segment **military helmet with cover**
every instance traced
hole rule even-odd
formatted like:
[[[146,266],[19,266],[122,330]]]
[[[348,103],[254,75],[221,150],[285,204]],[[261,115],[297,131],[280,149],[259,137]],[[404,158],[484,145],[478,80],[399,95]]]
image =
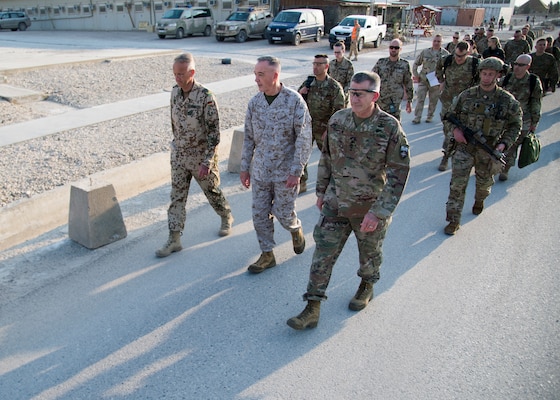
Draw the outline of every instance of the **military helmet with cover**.
[[[499,58],[495,57],[488,57],[483,60],[479,63],[478,68],[479,71],[485,69],[491,69],[495,70],[499,72],[502,72],[504,68],[504,64]]]

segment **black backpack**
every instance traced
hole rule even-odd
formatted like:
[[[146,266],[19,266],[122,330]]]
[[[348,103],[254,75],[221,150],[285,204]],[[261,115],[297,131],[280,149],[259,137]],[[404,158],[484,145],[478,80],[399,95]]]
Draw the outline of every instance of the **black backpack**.
[[[474,85],[478,83],[479,77],[478,70],[479,58],[475,57],[472,57],[472,79],[471,84]],[[444,61],[443,66],[444,73],[447,68],[451,65],[453,58],[454,54],[451,54],[447,56],[446,57]]]

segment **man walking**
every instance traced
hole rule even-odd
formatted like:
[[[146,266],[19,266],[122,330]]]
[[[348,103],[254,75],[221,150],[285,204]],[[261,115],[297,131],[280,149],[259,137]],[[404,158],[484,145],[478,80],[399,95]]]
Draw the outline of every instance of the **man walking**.
[[[435,76],[435,72],[438,61],[449,54],[445,49],[441,48],[442,38],[441,34],[436,34],[432,41],[432,47],[425,49],[419,54],[414,63],[412,68],[413,78],[413,82],[418,83],[417,96],[417,102],[415,110],[415,117],[412,122],[414,124],[420,124],[425,101],[427,94],[429,97],[429,104],[426,122],[432,122],[433,117],[440,94],[440,89],[439,84],[434,84],[438,81]],[[420,66],[422,67],[420,72],[417,71]],[[432,81],[428,78],[432,75]]]
[[[165,257],[182,249],[180,237],[184,229],[186,217],[186,204],[192,177],[196,180],[212,207],[221,218],[220,236],[225,236],[229,234],[233,220],[230,207],[219,186],[220,180],[216,148],[220,140],[219,118],[218,109],[214,95],[206,88],[195,82],[195,60],[189,52],[176,57],[173,64],[173,71],[177,85],[174,86],[171,95],[171,122],[173,137],[171,147],[171,203],[168,210],[168,217],[169,237],[167,243],[160,249],[156,251],[156,257]]]
[[[457,45],[453,54],[440,59],[436,67],[436,76],[440,84],[441,118],[443,123],[445,115],[448,111],[455,96],[459,95],[462,91],[478,83],[478,58],[469,55],[469,44],[464,41],[460,41]],[[443,128],[444,138],[442,146],[443,156],[438,169],[444,172],[447,168],[449,156],[449,141],[451,137],[451,132],[447,130],[445,123]]]
[[[535,47],[536,51],[531,54],[532,61],[529,70],[530,72],[535,74],[540,78],[543,89],[543,94],[547,93],[548,91],[555,92],[558,79],[558,69],[556,64],[556,60],[552,54],[546,52],[546,39],[543,38],[538,39]]]
[[[474,131],[482,133],[482,138],[490,148],[502,153],[514,144],[518,137],[521,127],[521,109],[518,101],[508,92],[496,86],[503,68],[503,63],[499,58],[491,57],[483,60],[479,65],[480,75],[480,84],[463,91],[454,101],[449,111],[463,124]],[[500,172],[503,165],[477,143],[467,140],[462,129],[448,121],[444,121],[456,141],[456,148],[452,158],[452,174],[450,184],[450,191],[446,208],[446,219],[449,223],[444,230],[446,234],[453,235],[459,230],[466,189],[472,169],[474,166],[476,180],[475,201],[471,211],[475,215],[479,215],[484,210],[484,201],[488,196],[494,183],[494,175]]]
[[[305,242],[301,222],[297,217],[295,209],[301,175],[310,155],[312,142],[311,118],[304,100],[297,92],[284,86],[280,81],[281,64],[278,58],[270,56],[259,57],[254,70],[256,83],[260,92],[249,101],[245,121],[245,133],[242,153],[240,179],[243,186],[248,189],[252,184],[252,207],[253,223],[262,254],[257,261],[249,266],[249,272],[259,273],[276,265],[274,253],[274,224],[273,217],[276,217],[282,226],[291,233],[294,252],[299,255],[305,250]]]
[[[516,30],[514,34],[513,40],[508,40],[503,47],[505,55],[505,63],[511,66],[515,61],[519,55],[524,54],[530,54],[530,47],[528,42],[523,37],[521,30]]]
[[[358,59],[358,43],[360,30],[360,26],[359,22],[356,18],[354,21],[354,25],[351,34],[351,42],[349,56],[350,57],[347,57],[353,61],[357,61]],[[354,55],[354,58],[352,59],[352,55]]]
[[[349,236],[353,232],[358,243],[360,265],[358,271],[361,282],[355,295],[349,303],[349,309],[356,311],[364,309],[373,297],[373,284],[379,280],[382,260],[382,244],[393,213],[403,192],[408,177],[410,161],[408,143],[399,122],[376,105],[376,101],[379,97],[380,77],[374,72],[359,72],[353,77],[349,91],[351,107],[337,112],[330,119],[327,135],[319,164],[316,193],[318,197],[316,202],[321,214],[314,231],[314,237],[316,245],[310,270],[309,280],[304,298],[308,303],[304,310],[297,316],[289,319],[286,323],[295,330],[317,327],[320,311],[320,302],[327,299],[326,290],[330,280],[333,267]]]
[[[499,181],[506,181],[508,178],[508,173],[511,167],[514,166],[517,157],[518,147],[529,132],[535,132],[541,116],[541,110],[542,86],[539,78],[535,75],[528,72],[531,65],[531,55],[524,54],[519,56],[513,65],[513,72],[508,74],[502,82],[502,87],[513,95],[520,104],[522,111],[522,124],[521,133],[517,140],[508,150],[506,154],[506,165],[499,176]]]
[[[315,56],[313,63],[313,71],[314,79],[310,82],[307,80],[302,83],[298,90],[301,95],[305,98],[311,117],[312,125],[312,140],[316,142],[320,151],[323,145],[323,138],[326,133],[328,120],[335,112],[345,107],[345,98],[343,90],[340,84],[328,74],[329,66],[328,56],[325,54],[319,54]],[[308,174],[306,165],[304,169],[304,173],[301,179],[299,192],[303,194],[307,189]]]
[[[411,105],[413,98],[413,85],[410,65],[408,61],[400,58],[400,54],[402,47],[402,43],[399,39],[395,39],[390,42],[389,49],[389,57],[379,59],[373,68],[372,71],[379,75],[381,82],[380,96],[376,103],[382,110],[392,115],[400,121],[401,103],[405,95],[407,100],[406,109],[406,113],[411,113],[412,109]]]
[[[345,57],[345,46],[344,42],[340,41],[333,45],[334,59],[330,61],[328,72],[330,76],[341,84],[345,95],[345,107],[348,103],[348,90],[352,76],[353,76],[354,72],[353,64],[349,59]]]

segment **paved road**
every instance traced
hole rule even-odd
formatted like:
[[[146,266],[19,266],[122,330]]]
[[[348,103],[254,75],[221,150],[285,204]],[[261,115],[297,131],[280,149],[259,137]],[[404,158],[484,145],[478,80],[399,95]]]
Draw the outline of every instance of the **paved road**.
[[[560,277],[558,273],[560,225],[556,209],[560,191],[560,140],[558,94],[545,97],[540,131],[543,148],[538,164],[511,171],[508,183],[497,183],[482,215],[472,216],[473,181],[468,188],[463,225],[455,237],[442,234],[450,172],[438,172],[441,124],[411,125],[412,116],[404,114],[403,125],[412,145],[413,167],[405,195],[397,210],[385,244],[385,259],[374,302],[361,313],[350,312],[346,307],[357,286],[357,250],[352,237],[338,262],[317,329],[298,333],[285,326],[285,320],[300,311],[314,245],[311,232],[318,216],[313,190],[299,197],[298,208],[309,246],[301,256],[293,255],[289,234],[277,225],[277,267],[257,276],[246,274],[246,266],[257,258],[259,250],[252,227],[249,192],[241,188],[236,174],[222,174],[223,184],[236,219],[232,236],[218,239],[219,220],[195,186],[188,207],[188,230],[183,237],[184,250],[165,259],[156,259],[152,252],[166,240],[165,210],[170,187],[164,186],[121,203],[129,233],[128,238],[91,252],[68,240],[64,226],[3,255],[0,275],[14,278],[0,288],[0,388],[4,399],[350,399],[557,399],[560,387]],[[310,176],[315,174],[319,155],[315,149],[310,164]]]

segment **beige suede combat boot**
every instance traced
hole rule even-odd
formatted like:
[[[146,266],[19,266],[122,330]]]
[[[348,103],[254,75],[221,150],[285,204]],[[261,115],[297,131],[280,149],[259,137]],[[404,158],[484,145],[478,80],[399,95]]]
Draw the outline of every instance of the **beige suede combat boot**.
[[[300,227],[297,231],[293,232],[291,232],[293,245],[294,253],[299,254],[303,253],[303,252],[305,248],[305,239],[304,237],[302,228]]]
[[[221,217],[221,226],[219,232],[219,236],[226,236],[230,234],[232,225],[234,221],[234,219],[231,213],[230,213],[225,217]]]
[[[181,251],[182,247],[180,240],[181,232],[177,231],[169,231],[169,237],[166,243],[163,248],[159,249],[155,253],[157,257],[161,258],[169,256],[171,253]]]
[[[307,305],[305,308],[298,316],[290,318],[287,323],[290,327],[296,330],[302,330],[308,328],[315,328],[318,323],[320,315],[320,301],[313,300],[309,300]]]
[[[263,252],[257,261],[249,266],[248,269],[249,272],[256,274],[260,273],[267,269],[274,267],[276,264],[274,253],[272,251],[268,252]]]

